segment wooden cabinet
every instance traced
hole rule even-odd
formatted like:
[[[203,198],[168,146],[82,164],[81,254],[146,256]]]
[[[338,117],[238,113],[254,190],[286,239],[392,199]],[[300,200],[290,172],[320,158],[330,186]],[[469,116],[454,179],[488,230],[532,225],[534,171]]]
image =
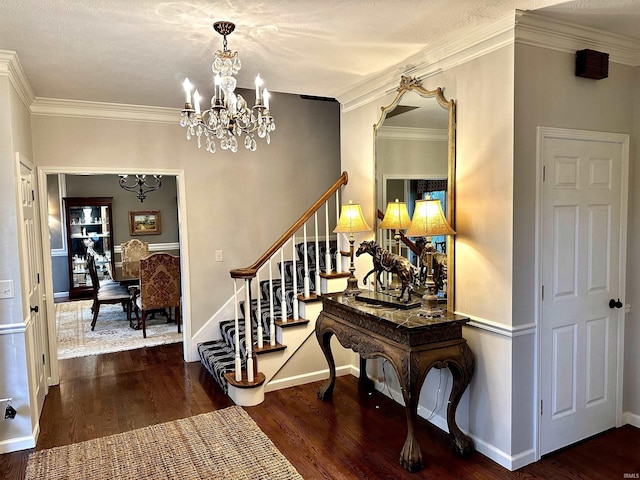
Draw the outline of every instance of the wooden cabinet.
[[[92,285],[86,262],[88,255],[93,255],[96,260],[99,278],[110,279],[110,274],[114,269],[114,253],[112,219],[112,197],[64,197],[69,271],[69,298],[76,298],[90,297],[92,293]]]

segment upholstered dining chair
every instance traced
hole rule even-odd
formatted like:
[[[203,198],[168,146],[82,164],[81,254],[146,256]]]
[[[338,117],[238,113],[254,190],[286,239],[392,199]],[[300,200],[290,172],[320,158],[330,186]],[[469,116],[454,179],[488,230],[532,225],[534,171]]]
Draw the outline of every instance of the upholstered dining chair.
[[[143,331],[143,337],[146,338],[146,318],[148,313],[153,310],[169,309],[173,308],[175,312],[174,316],[179,333],[181,329],[181,313],[180,270],[179,257],[164,253],[154,253],[140,260],[140,285],[139,292],[135,300],[135,309],[136,317]]]
[[[123,263],[128,262],[137,262],[141,259],[149,255],[149,250],[147,242],[143,242],[137,239],[133,239],[121,244],[121,258]]]
[[[94,331],[101,304],[122,304],[123,308],[127,313],[127,318],[131,323],[131,295],[128,289],[115,282],[111,282],[101,286],[96,267],[94,255],[87,255],[87,265],[92,285],[93,302],[91,310],[93,314],[91,325],[91,330]]]

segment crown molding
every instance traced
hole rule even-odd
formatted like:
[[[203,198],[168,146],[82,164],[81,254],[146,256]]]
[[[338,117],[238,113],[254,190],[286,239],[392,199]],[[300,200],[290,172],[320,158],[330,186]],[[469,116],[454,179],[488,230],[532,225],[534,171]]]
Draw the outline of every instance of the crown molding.
[[[54,116],[131,121],[140,121],[144,122],[178,124],[180,119],[180,110],[176,108],[159,107],[123,104],[83,101],[37,97],[31,105],[31,111],[33,115]]]
[[[514,14],[510,14],[495,22],[475,29],[469,33],[440,46],[426,48],[417,54],[402,61],[402,63],[384,71],[372,78],[360,83],[336,96],[342,107],[344,113],[381,98],[397,90],[401,76],[415,77],[422,80],[487,54],[502,47],[513,43],[514,35]]]
[[[444,129],[416,128],[418,127],[395,127],[383,126],[377,130],[377,137],[383,139],[415,140],[430,141],[448,141],[448,130]]]
[[[13,85],[25,107],[26,107],[28,110],[35,97],[33,91],[23,69],[16,52],[7,50],[0,50],[0,75],[8,76],[11,84]]]
[[[640,65],[640,41],[615,34],[577,25],[528,12],[517,10],[515,19],[516,26],[515,30],[516,34],[515,39],[516,43],[530,45],[573,54],[578,50],[588,48],[608,53],[610,62],[636,67]]]
[[[446,44],[435,48],[430,47],[392,67],[336,96],[340,102],[344,113],[379,99],[396,90],[402,75],[424,79],[487,54],[507,45],[516,43],[530,45],[573,54],[579,49],[590,48],[609,53],[611,62],[632,66],[640,66],[640,42],[634,39],[553,19],[542,15],[517,10],[490,25],[481,27]]]

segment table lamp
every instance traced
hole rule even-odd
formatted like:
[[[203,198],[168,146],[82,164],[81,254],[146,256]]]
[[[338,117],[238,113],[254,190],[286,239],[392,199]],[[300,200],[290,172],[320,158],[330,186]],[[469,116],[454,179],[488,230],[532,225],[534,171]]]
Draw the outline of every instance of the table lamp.
[[[354,296],[361,292],[358,287],[358,282],[354,274],[355,270],[354,259],[354,237],[353,233],[360,232],[370,231],[371,229],[366,222],[363,216],[361,208],[359,204],[355,204],[350,201],[348,205],[342,205],[341,210],[340,217],[337,225],[333,231],[335,233],[349,233],[350,255],[350,275],[347,281],[347,287],[343,294],[350,296]]]
[[[405,230],[409,228],[411,222],[405,202],[400,202],[397,198],[394,202],[388,202],[386,210],[380,226],[381,229],[395,230],[394,237],[397,247],[397,254],[401,255],[400,246],[400,230]],[[391,285],[388,287],[393,290],[397,290],[400,289],[401,285],[396,275],[393,275]]]
[[[415,237],[422,236],[427,237],[427,243],[424,248],[428,249],[428,256],[426,290],[422,298],[422,305],[420,311],[421,315],[429,317],[437,317],[442,315],[443,311],[438,304],[438,300],[435,290],[435,283],[433,280],[433,246],[431,243],[431,236],[448,235],[454,235],[455,232],[445,218],[439,199],[426,199],[424,200],[416,200],[414,212],[411,225],[405,234],[408,237]]]

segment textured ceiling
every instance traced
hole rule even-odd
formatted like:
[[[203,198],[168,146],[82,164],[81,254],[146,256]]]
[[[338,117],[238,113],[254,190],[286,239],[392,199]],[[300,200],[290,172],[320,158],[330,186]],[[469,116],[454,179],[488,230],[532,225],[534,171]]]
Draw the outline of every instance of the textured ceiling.
[[[239,86],[250,88],[258,71],[271,91],[333,97],[431,46],[441,45],[460,35],[513,13],[514,9],[531,10],[565,20],[640,39],[640,0],[590,0],[566,2],[557,0],[225,0],[158,1],[154,0],[1,0],[0,5],[0,49],[15,50],[37,97],[95,101],[139,105],[179,107],[183,101],[181,83],[186,75],[206,96],[211,94],[212,78],[210,67],[214,51],[222,47],[222,38],[210,27],[215,20],[228,20],[236,23],[236,31],[228,37],[229,49],[238,51],[243,67],[239,76]]]

